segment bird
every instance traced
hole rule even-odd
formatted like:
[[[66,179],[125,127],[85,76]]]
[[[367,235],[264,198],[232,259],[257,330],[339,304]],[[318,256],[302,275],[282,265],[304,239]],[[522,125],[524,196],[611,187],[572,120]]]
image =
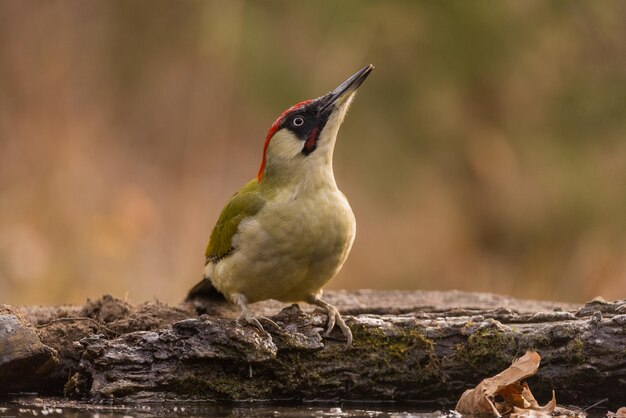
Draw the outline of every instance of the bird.
[[[216,298],[228,300],[240,309],[239,322],[244,321],[264,331],[259,318],[277,326],[270,318],[256,317],[250,312],[249,305],[256,302],[272,299],[287,303],[306,302],[321,308],[327,313],[326,336],[338,325],[349,347],[352,343],[352,333],[336,307],[323,299],[323,288],[342,268],[352,247],[356,232],[356,219],[347,198],[338,188],[333,171],[333,157],[338,131],[356,94],[357,90],[375,67],[370,64],[358,71],[329,93],[317,98],[300,102],[288,108],[272,124],[265,138],[261,163],[257,176],[231,197],[222,211],[212,231],[205,253],[205,268],[202,280],[188,292],[187,301]]]

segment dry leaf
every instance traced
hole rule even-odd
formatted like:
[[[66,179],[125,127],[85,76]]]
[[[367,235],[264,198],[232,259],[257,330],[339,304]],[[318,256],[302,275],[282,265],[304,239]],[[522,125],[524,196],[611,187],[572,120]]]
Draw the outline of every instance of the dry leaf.
[[[510,415],[511,418],[524,417],[553,417],[553,413],[556,407],[556,400],[554,390],[552,394],[552,398],[545,406],[541,406],[537,403],[532,394],[528,388],[524,382],[524,384],[528,394],[532,397],[532,401],[528,400],[531,405],[526,408],[522,408],[514,407]]]
[[[515,408],[513,412],[508,416],[511,418],[515,418],[538,417],[542,418],[549,417],[554,418],[551,414],[547,414],[543,412],[531,410]]]
[[[556,401],[554,393],[551,401],[544,406],[540,406],[523,380],[535,374],[539,368],[540,356],[535,352],[527,352],[524,356],[514,361],[511,366],[495,376],[483,380],[473,389],[465,391],[456,405],[456,411],[463,414],[490,414],[494,416],[500,416],[504,414],[511,414],[511,416],[549,416],[554,410],[556,406]],[[504,402],[495,402],[496,395],[502,398]]]
[[[612,411],[607,412],[607,417],[612,418],[626,418],[626,407],[621,407],[615,412],[610,412]]]

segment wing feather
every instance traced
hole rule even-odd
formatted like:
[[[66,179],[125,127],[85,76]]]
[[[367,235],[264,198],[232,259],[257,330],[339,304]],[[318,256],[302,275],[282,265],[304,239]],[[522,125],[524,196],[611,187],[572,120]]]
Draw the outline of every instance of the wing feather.
[[[265,204],[265,200],[259,191],[259,183],[256,178],[248,183],[237,193],[231,198],[222,211],[215,226],[212,231],[208,245],[206,249],[206,262],[217,262],[230,254],[234,249],[232,243],[233,236],[237,233],[240,222],[245,219],[255,215],[262,209]]]

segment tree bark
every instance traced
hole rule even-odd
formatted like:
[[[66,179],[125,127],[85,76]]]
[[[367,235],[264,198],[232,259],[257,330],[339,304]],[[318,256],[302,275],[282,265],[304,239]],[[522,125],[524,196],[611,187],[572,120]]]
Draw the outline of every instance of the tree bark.
[[[43,344],[35,330],[25,322],[15,310],[5,305],[0,305],[0,393],[25,389],[37,385],[37,381],[43,378],[52,372],[58,364],[58,359],[56,351]]]
[[[234,311],[227,306],[214,306],[213,315],[196,316],[193,305],[172,307],[158,303],[135,305],[107,296],[80,307],[41,308],[5,308],[0,313],[0,392],[26,390],[89,399],[145,400],[178,399],[243,400],[406,400],[453,405],[464,390],[509,366],[512,360],[528,350],[538,351],[543,359],[537,375],[529,383],[540,399],[549,399],[553,388],[560,403],[588,405],[608,397],[610,405],[626,404],[626,303],[595,300],[583,306],[550,302],[526,301],[488,294],[455,292],[356,291],[328,293],[327,299],[338,306],[354,334],[353,346],[347,349],[339,331],[323,337],[326,316],[320,311],[291,306],[270,317],[279,327],[263,322],[267,333],[232,320]],[[285,305],[269,302],[255,305],[256,314],[269,316]]]

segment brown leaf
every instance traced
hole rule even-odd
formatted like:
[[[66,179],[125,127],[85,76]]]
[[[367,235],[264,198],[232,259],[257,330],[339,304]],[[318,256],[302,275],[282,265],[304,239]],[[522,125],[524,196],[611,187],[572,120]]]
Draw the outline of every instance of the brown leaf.
[[[550,414],[548,414],[544,412],[537,411],[524,409],[514,408],[513,412],[508,416],[511,418],[518,418],[535,417],[539,417],[543,418],[548,417],[555,418]]]
[[[553,391],[553,399],[543,407],[539,405],[526,384],[521,381],[537,373],[541,357],[535,352],[527,352],[524,356],[514,361],[511,366],[495,376],[483,380],[473,389],[465,391],[456,405],[456,411],[463,414],[490,414],[494,416],[511,413],[517,416],[546,416],[552,413],[557,404]],[[495,402],[496,394],[502,398],[504,402]]]
[[[526,400],[529,404],[529,406],[525,408],[521,408],[515,407],[513,411],[510,416],[513,417],[520,417],[524,416],[535,417],[551,417],[556,407],[556,400],[554,390],[552,394],[552,399],[544,406],[540,406],[537,402],[525,383],[524,384],[525,389],[524,392],[524,396]]]
[[[610,412],[612,411],[607,412],[607,417],[612,418],[626,418],[626,407],[621,407],[615,412]]]

